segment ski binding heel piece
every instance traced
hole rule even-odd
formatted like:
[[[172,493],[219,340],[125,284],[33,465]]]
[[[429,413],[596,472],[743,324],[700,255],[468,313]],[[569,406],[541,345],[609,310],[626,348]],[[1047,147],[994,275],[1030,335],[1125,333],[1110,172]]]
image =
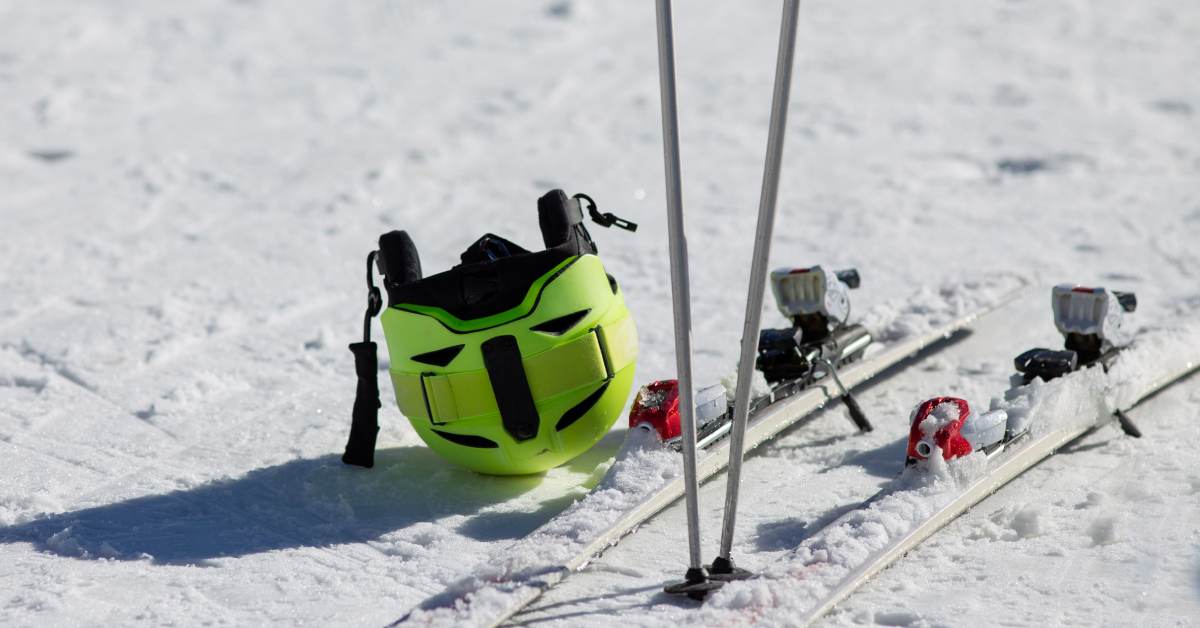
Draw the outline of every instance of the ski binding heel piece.
[[[1132,339],[1132,332],[1127,320],[1127,314],[1136,310],[1137,301],[1134,293],[1109,291],[1101,287],[1096,288],[1063,284],[1053,287],[1051,301],[1056,329],[1064,335],[1064,350],[1055,350],[1040,348],[1032,349],[1021,354],[1014,360],[1014,365],[1026,384],[1037,378],[1047,381],[1099,362],[1104,364]]]
[[[826,332],[830,326],[838,326],[845,323],[850,312],[849,290],[860,286],[860,277],[856,269],[851,269],[832,272],[824,270],[820,265],[804,268],[780,268],[771,272],[770,277],[772,292],[781,313],[786,317],[793,320],[800,329],[810,327],[819,335],[822,330],[814,323],[821,322]],[[816,341],[819,337],[805,337],[805,342]],[[801,324],[812,319],[812,325]]]
[[[817,265],[809,267],[775,269],[770,276],[772,291],[779,311],[794,324],[789,329],[762,329],[759,336],[757,357],[755,366],[772,386],[792,384],[807,385],[813,379],[814,369],[824,357],[838,364],[857,358],[871,341],[870,335],[860,325],[846,325],[850,310],[848,290],[859,287],[861,281],[858,271],[853,269],[830,272]]]

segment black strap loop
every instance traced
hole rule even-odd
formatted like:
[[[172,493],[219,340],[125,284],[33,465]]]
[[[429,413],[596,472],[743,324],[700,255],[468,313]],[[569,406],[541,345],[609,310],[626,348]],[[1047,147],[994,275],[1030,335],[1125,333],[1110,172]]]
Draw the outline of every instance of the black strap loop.
[[[371,341],[361,343],[352,343],[349,347],[354,356],[357,379],[357,390],[352,412],[352,421],[351,430],[342,459],[345,464],[373,468],[377,435],[379,430],[378,419],[378,411],[380,407],[377,373],[378,368],[377,353],[377,345]]]
[[[350,434],[342,459],[344,463],[369,468],[373,467],[376,442],[379,429],[378,420],[378,411],[381,406],[379,399],[377,345],[370,339],[371,319],[382,310],[382,297],[373,280],[373,268],[376,252],[372,250],[367,257],[367,279],[368,291],[367,306],[364,318],[363,342],[348,345],[354,356],[357,379],[356,395],[352,411],[352,422]]]
[[[589,215],[593,222],[601,226],[606,228],[615,226],[622,229],[632,232],[637,231],[637,224],[631,221],[619,217],[609,212],[601,213],[598,209],[596,202],[589,195],[582,193],[576,193],[573,198],[586,202]]]

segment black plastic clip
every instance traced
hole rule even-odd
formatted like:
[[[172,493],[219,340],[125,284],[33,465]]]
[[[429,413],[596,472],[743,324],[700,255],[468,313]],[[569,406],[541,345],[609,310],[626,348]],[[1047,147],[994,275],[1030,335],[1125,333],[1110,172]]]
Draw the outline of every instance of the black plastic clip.
[[[861,279],[858,271],[854,268],[850,268],[850,269],[838,270],[834,273],[838,280],[847,285],[848,288],[853,289],[857,289],[860,287]]]
[[[606,228],[615,226],[622,229],[632,232],[636,232],[638,225],[633,222],[619,217],[609,212],[601,213],[598,209],[596,202],[589,195],[582,193],[577,193],[572,197],[578,200],[586,201],[588,206],[587,208],[590,218],[597,224]]]

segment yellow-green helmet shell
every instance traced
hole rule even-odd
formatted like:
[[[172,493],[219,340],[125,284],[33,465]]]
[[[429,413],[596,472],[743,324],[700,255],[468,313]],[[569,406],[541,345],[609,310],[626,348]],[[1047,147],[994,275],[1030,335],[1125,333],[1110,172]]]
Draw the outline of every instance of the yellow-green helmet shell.
[[[468,277],[426,278],[444,292],[464,291],[482,281],[495,281],[499,287],[525,289],[508,297],[515,305],[494,313],[472,306],[470,295],[453,294],[454,307],[421,291],[422,285],[392,293],[381,319],[390,358],[390,373],[399,407],[423,441],[446,459],[479,472],[500,475],[537,473],[565,463],[591,448],[609,431],[623,408],[632,387],[637,351],[636,329],[616,282],[607,274],[589,239],[584,246],[531,253],[521,250],[522,258],[491,272],[489,264],[467,265]],[[525,274],[516,280],[502,276],[506,273]]]

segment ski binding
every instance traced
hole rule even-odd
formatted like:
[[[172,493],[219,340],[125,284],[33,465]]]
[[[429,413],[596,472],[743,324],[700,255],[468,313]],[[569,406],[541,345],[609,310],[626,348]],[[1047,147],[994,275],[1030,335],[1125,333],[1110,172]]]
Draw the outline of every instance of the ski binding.
[[[1065,350],[1037,348],[1022,353],[1014,361],[1021,384],[1027,384],[1038,378],[1047,381],[1096,364],[1107,370],[1119,350],[1131,343],[1132,334],[1127,323],[1127,314],[1135,310],[1137,302],[1134,293],[1062,284],[1052,288],[1052,306],[1056,327],[1065,337]],[[947,461],[979,451],[990,457],[1004,450],[1008,445],[1028,432],[1028,425],[1015,424],[1002,409],[979,413],[971,410],[967,401],[952,397],[937,397],[920,403],[911,416],[906,465],[913,465],[930,457],[937,447]],[[1138,438],[1141,433],[1122,412],[1117,415],[1123,431]]]
[[[772,271],[770,276],[772,291],[779,309],[794,324],[790,328],[760,330],[756,366],[771,386],[770,393],[751,400],[750,409],[752,413],[803,390],[815,382],[829,376],[834,379],[856,425],[863,431],[871,430],[870,423],[838,378],[837,368],[860,358],[872,341],[870,333],[860,324],[847,324],[850,310],[848,291],[860,286],[860,277],[856,269],[828,272],[819,265],[805,268],[785,268]],[[677,450],[681,448],[681,428],[677,379],[653,381],[639,390],[629,416],[629,428],[641,426],[655,430],[663,442]],[[732,410],[725,387],[719,384],[697,390],[696,397],[697,448],[704,448],[726,436],[731,428]]]
[[[1027,425],[1015,424],[1004,410],[993,410],[982,413],[973,411],[966,400],[953,397],[937,397],[922,402],[914,411],[910,420],[910,431],[907,449],[906,466],[911,466],[929,458],[936,450],[940,450],[943,459],[947,461],[965,456],[975,452],[980,452],[989,457],[998,453],[1011,443],[1027,433]]]
[[[1052,289],[1052,305],[1056,327],[1065,337],[1065,350],[1037,348],[1026,351],[1015,358],[1014,364],[1022,385],[1040,377],[1044,382],[1098,363],[1106,372],[1119,351],[1131,342],[1133,334],[1128,323],[1128,314],[1134,312],[1137,306],[1136,294],[1129,292],[1109,291],[1101,287],[1092,288],[1062,283]],[[1116,411],[1116,418],[1123,431],[1130,436],[1140,439],[1141,431],[1123,411]]]
[[[760,330],[756,367],[774,390],[798,384],[801,388],[814,380],[825,359],[841,364],[857,359],[872,341],[870,335],[862,325],[846,323],[850,313],[849,290],[859,288],[860,277],[856,269],[828,272],[818,265],[806,268],[786,268],[773,270],[770,276],[772,292],[781,313],[794,324],[789,328]]]
[[[1034,348],[1019,355],[1014,361],[1016,369],[1026,384],[1039,377],[1045,381],[1099,363],[1106,368],[1119,349],[1129,344],[1132,339],[1132,332],[1127,324],[1127,314],[1136,310],[1137,302],[1135,293],[1110,291],[1100,287],[1094,288],[1062,284],[1052,288],[1052,304],[1056,327],[1065,337],[1065,350]]]

